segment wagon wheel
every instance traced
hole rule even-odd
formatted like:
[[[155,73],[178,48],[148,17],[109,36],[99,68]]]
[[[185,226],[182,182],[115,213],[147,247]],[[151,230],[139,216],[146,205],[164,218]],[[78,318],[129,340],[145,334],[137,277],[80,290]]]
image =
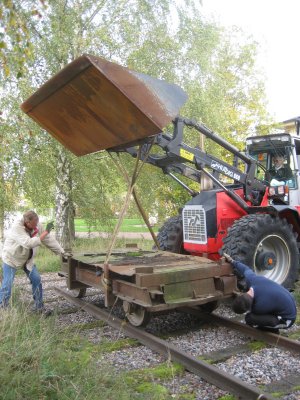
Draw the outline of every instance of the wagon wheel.
[[[68,291],[73,295],[71,296],[73,296],[77,298],[81,298],[85,296],[86,294],[86,289],[88,288],[75,288],[77,289],[72,289]]]
[[[132,325],[137,327],[140,326],[146,326],[150,320],[151,316],[151,314],[143,307],[136,304],[130,303],[126,301],[123,301],[123,308],[125,312],[126,318],[130,323]]]
[[[236,221],[228,231],[227,237],[223,240],[224,244],[222,250],[226,253],[231,255],[233,259],[236,259],[251,267],[258,275],[264,276],[284,286],[289,289],[293,288],[295,282],[298,278],[299,256],[297,244],[297,235],[285,218],[273,217],[267,214],[254,214],[245,216]]]
[[[198,305],[198,308],[200,312],[207,313],[211,313],[216,309],[217,309],[219,305],[219,301],[215,300],[217,301],[212,301],[204,304]]]

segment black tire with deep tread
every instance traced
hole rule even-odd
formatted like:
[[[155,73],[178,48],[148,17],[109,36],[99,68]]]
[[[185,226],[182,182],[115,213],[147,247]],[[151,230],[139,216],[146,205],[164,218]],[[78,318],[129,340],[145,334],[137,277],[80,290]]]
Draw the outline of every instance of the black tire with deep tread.
[[[297,235],[292,228],[284,218],[274,217],[267,214],[255,214],[253,215],[247,215],[236,221],[228,230],[227,236],[223,240],[223,244],[222,251],[232,256],[232,258],[240,261],[252,268],[255,272],[268,277],[272,280],[272,274],[275,281],[288,289],[293,289],[295,282],[298,278],[299,270],[299,253],[297,243]],[[255,255],[261,242],[267,241],[272,242],[272,239],[276,241],[274,248],[274,252],[281,251],[280,245],[282,249],[283,259],[285,253],[289,252],[289,256],[287,256],[285,266],[277,262],[272,272],[265,271],[259,272],[255,264]]]
[[[175,253],[184,254],[188,253],[184,251],[183,244],[183,229],[182,216],[178,214],[177,216],[169,218],[159,230],[157,238],[160,248],[160,250],[165,251],[169,251]]]

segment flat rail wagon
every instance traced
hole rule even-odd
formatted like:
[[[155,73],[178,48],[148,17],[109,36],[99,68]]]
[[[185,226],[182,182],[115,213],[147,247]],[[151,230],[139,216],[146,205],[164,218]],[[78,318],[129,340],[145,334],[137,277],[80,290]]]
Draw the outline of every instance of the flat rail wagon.
[[[60,275],[65,276],[68,288],[78,296],[83,296],[88,287],[101,288],[105,292],[105,307],[112,307],[117,301],[121,302],[127,318],[132,325],[137,326],[147,325],[152,314],[164,312],[185,307],[199,307],[199,311],[212,311],[217,305],[219,301],[232,296],[236,289],[236,278],[233,274],[231,265],[223,261],[216,262],[205,258],[158,251],[142,251],[138,250],[113,251],[109,264],[104,263],[106,253],[89,253],[75,254],[67,259],[63,259]]]

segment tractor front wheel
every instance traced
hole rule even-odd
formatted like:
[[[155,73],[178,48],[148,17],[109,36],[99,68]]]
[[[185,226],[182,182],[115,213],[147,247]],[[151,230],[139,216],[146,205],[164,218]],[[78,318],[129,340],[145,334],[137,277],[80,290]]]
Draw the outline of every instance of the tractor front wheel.
[[[264,276],[282,285],[288,289],[293,289],[295,281],[297,280],[299,271],[299,255],[297,243],[297,235],[292,228],[284,218],[274,217],[267,214],[257,214],[253,215],[247,215],[236,221],[228,231],[227,237],[223,240],[224,244],[222,250],[233,258],[242,262],[252,268],[256,274]]]
[[[159,230],[157,238],[160,248],[160,250],[165,251],[181,254],[188,254],[184,251],[183,242],[183,229],[182,216],[178,214],[177,216],[169,218]]]

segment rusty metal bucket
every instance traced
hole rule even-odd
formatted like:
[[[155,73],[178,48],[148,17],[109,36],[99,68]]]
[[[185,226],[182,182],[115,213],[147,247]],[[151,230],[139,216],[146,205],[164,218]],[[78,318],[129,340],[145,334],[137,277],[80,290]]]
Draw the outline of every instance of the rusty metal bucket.
[[[131,70],[95,56],[83,55],[68,65],[43,85],[29,98],[21,105],[21,109],[52,135],[74,154],[79,156],[118,146],[122,146],[140,139],[159,133],[170,121],[176,117],[180,109],[187,99],[186,93],[178,86]]]

